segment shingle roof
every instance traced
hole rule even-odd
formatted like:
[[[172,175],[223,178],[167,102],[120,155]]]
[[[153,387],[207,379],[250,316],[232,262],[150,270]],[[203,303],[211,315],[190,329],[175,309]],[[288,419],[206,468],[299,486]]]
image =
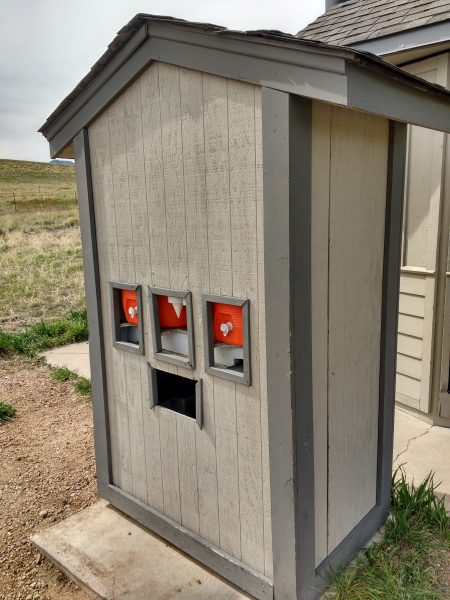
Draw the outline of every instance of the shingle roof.
[[[444,21],[450,20],[450,0],[348,0],[329,9],[315,21],[296,35],[304,39],[315,40],[335,45],[349,45],[393,34],[407,30],[418,28]]]

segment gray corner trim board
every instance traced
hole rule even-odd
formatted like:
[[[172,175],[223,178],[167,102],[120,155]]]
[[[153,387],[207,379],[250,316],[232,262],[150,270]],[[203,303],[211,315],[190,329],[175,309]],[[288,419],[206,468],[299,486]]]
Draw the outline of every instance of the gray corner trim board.
[[[379,424],[378,429],[377,490],[376,504],[372,509],[325,560],[318,567],[316,573],[316,587],[320,588],[366,544],[385,520],[389,512],[391,489],[394,421],[398,307],[400,272],[401,240],[405,171],[407,125],[390,121],[385,226],[380,351]]]
[[[162,288],[150,287],[148,288],[150,300],[150,314],[153,336],[153,350],[155,358],[167,362],[191,369],[195,368],[194,324],[192,310],[192,295],[190,291],[182,291]],[[170,296],[182,298],[186,301],[187,330],[188,342],[188,356],[177,355],[163,350],[162,345],[161,331],[159,315],[158,298],[159,295],[166,296]]]
[[[306,541],[300,538],[298,525],[297,468],[297,443],[293,414],[295,408],[295,391],[292,373],[290,338],[293,320],[292,285],[293,255],[291,255],[292,213],[298,207],[291,196],[295,191],[294,186],[299,184],[298,179],[290,180],[291,163],[290,159],[292,140],[295,136],[293,129],[293,107],[289,94],[263,87],[262,91],[263,163],[271,167],[263,173],[264,225],[265,236],[264,247],[266,346],[268,412],[270,459],[271,503],[274,590],[278,598],[298,598],[300,589],[299,568],[300,545]],[[299,145],[305,140],[297,138]]]
[[[293,418],[297,439],[294,445],[296,454],[295,479],[297,486],[297,514],[296,525],[299,543],[297,569],[300,586],[300,596],[306,600],[316,598],[318,593],[315,575],[315,507],[314,446],[312,336],[312,285],[311,274],[312,252],[311,190],[312,158],[312,101],[290,95],[289,135],[289,178],[290,228],[289,237],[291,262],[290,267],[291,335],[292,399]]]
[[[273,587],[271,581],[244,564],[227,554],[163,515],[155,511],[115,486],[110,484],[107,490],[104,490],[106,499],[114,506],[133,518],[159,536],[168,541],[200,562],[216,573],[252,595],[259,600],[273,600]]]
[[[378,38],[358,42],[350,45],[354,49],[370,52],[379,56],[386,56],[394,54],[399,54],[411,50],[416,50],[420,48],[425,48],[450,41],[450,20],[445,21],[409,30]]]
[[[81,235],[83,254],[84,275],[89,333],[89,348],[92,390],[92,395],[97,481],[100,492],[101,487],[109,484],[112,480],[111,454],[109,429],[107,385],[106,384],[103,321],[101,303],[101,294],[97,248],[97,242],[90,161],[88,132],[84,128],[74,138],[74,150]]]
[[[397,334],[402,232],[403,205],[406,165],[407,141],[407,125],[390,121],[389,130],[388,177],[387,186],[386,217],[382,303],[381,353],[380,368],[380,403],[378,449],[378,488],[377,504],[388,510],[390,502],[393,447],[394,416],[397,349]]]
[[[370,73],[365,69],[350,63],[347,68],[348,78],[348,107],[379,115],[398,122],[413,124],[440,131],[450,132],[450,103],[448,99],[434,97],[414,89],[409,89],[395,80],[386,78],[376,73]]]

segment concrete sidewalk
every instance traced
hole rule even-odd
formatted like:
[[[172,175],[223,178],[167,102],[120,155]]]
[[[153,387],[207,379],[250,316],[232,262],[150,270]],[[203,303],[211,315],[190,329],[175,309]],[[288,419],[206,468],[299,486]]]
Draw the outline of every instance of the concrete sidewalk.
[[[89,342],[80,342],[82,343],[71,344],[43,352],[39,354],[41,357],[45,358],[48,364],[55,367],[66,367],[73,371],[77,372],[81,377],[90,378],[89,347]]]
[[[446,508],[450,513],[450,428],[433,426],[397,408],[396,410],[394,436],[394,469],[403,463],[408,481],[419,485],[430,472],[434,472],[434,484],[440,484],[436,491],[440,495],[445,495]]]

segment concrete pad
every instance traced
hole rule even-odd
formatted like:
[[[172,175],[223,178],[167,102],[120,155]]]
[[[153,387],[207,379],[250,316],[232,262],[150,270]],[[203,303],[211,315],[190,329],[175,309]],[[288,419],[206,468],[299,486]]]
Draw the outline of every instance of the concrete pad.
[[[450,428],[432,426],[397,408],[395,419],[394,442],[394,469],[403,463],[407,479],[411,483],[419,484],[432,470],[435,474],[434,479],[435,484],[441,483],[436,491],[440,495],[445,495],[446,510],[450,511]]]
[[[40,356],[44,357],[50,366],[61,367],[66,367],[72,371],[76,371],[79,375],[89,379],[90,375],[89,350],[89,342],[80,342],[82,343],[71,344],[43,352],[40,353]]]
[[[110,600],[187,600],[238,600],[250,598],[186,556],[102,500],[91,507],[33,536],[31,542],[74,581],[95,597]]]

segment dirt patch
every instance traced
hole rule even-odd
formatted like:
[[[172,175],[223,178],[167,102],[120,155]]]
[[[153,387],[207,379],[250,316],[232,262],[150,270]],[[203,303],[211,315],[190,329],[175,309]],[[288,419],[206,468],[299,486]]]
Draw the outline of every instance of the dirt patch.
[[[73,584],[32,546],[29,536],[91,505],[96,498],[94,457],[92,434],[92,414],[90,402],[74,390],[70,382],[54,381],[50,376],[49,368],[42,365],[36,366],[23,358],[0,359],[0,401],[12,404],[17,410],[17,418],[0,426],[0,600],[83,600],[89,597]]]

